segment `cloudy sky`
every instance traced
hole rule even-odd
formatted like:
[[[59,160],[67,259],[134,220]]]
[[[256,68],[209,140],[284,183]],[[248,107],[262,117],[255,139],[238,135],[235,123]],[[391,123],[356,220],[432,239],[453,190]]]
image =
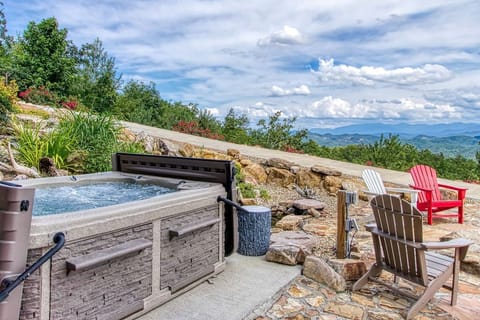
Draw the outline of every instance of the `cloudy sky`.
[[[99,37],[107,52],[116,59],[116,65],[124,80],[135,79],[147,82],[153,81],[164,99],[197,104],[222,118],[231,107],[251,117],[266,117],[279,110],[287,117],[295,116],[299,127],[307,128],[336,126],[362,122],[450,123],[455,122],[480,122],[480,0],[423,1],[359,0],[311,1],[258,0],[254,1],[218,0],[151,1],[147,0],[85,0],[67,1],[45,0],[3,0],[10,35],[21,35],[29,21],[40,22],[43,18],[56,17],[61,27],[69,30],[68,38],[78,46]]]

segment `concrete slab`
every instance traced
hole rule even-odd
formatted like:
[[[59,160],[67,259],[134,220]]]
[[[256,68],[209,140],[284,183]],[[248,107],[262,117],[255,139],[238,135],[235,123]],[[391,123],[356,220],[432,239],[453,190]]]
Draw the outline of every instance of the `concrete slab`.
[[[226,319],[235,320],[243,319],[254,310],[267,302],[278,292],[287,285],[297,276],[301,273],[301,266],[288,266],[265,261],[265,256],[255,257],[243,256],[236,253],[226,258],[226,269],[216,277],[207,282],[203,283],[197,287],[140,317],[139,320],[181,320],[185,319],[198,320],[222,320]]]

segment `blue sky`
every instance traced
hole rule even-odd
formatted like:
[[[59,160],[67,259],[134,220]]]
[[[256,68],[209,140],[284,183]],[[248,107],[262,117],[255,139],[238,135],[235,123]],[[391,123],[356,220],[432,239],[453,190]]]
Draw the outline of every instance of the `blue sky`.
[[[480,116],[480,0],[465,1],[400,1],[380,0],[292,1],[274,0],[240,1],[236,0],[132,1],[105,1],[3,0],[9,35],[21,35],[30,21],[40,22],[43,18],[56,17],[61,27],[69,30],[68,38],[78,46],[99,38],[107,52],[116,59],[116,65],[124,80],[134,79],[154,83],[164,99],[196,104],[222,118],[231,107],[251,118],[266,117],[277,111],[288,117],[297,116],[296,124],[301,128],[330,127],[364,122],[405,123],[428,123],[479,122]]]

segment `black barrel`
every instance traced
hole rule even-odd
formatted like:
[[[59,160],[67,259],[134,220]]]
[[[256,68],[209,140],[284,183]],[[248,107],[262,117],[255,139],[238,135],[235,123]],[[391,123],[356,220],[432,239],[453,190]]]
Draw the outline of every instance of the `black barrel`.
[[[270,239],[271,217],[271,211],[269,208],[261,206],[241,206],[242,210],[238,210],[237,214],[238,216],[238,233],[239,239],[237,252],[242,255],[251,256],[259,256],[264,255],[268,251]]]

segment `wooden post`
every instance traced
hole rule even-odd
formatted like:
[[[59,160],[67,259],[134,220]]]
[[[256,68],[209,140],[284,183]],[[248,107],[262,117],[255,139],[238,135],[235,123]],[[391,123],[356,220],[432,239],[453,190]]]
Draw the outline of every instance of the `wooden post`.
[[[337,237],[336,250],[337,248],[336,255],[337,259],[344,259],[346,256],[346,245],[345,247],[346,240],[346,236],[345,227],[347,210],[346,197],[346,190],[339,190],[337,193]]]

